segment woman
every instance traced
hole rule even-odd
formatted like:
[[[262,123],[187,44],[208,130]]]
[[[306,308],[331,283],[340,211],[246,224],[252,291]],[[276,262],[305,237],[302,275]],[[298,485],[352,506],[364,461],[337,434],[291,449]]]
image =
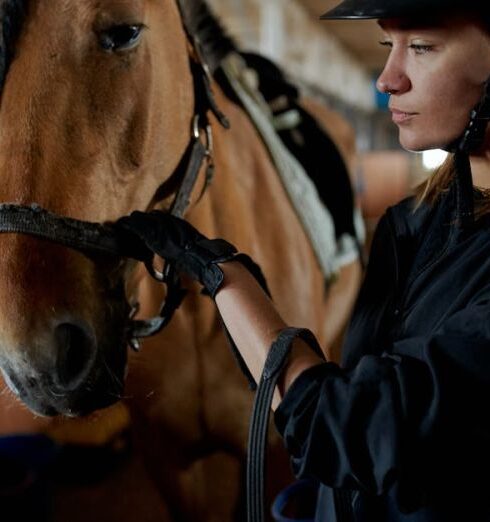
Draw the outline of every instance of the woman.
[[[402,146],[412,151],[443,147],[456,153],[450,165],[426,185],[421,194],[390,209],[378,225],[367,274],[345,343],[343,367],[323,361],[304,341],[297,339],[279,385],[280,404],[275,414],[276,424],[285,441],[296,475],[317,478],[321,483],[316,519],[320,521],[403,521],[490,520],[487,471],[490,467],[490,260],[490,145],[486,131],[490,108],[487,96],[490,67],[490,10],[474,0],[346,0],[323,18],[377,18],[384,34],[381,44],[391,49],[386,66],[378,81],[378,89],[391,95],[390,106]],[[248,271],[234,260],[234,248],[219,240],[207,240],[188,225],[163,214],[136,214],[120,223],[160,255],[176,262],[180,269],[202,282],[213,297],[248,368],[257,380],[270,346],[286,325]],[[480,188],[473,188],[470,165],[478,176]]]

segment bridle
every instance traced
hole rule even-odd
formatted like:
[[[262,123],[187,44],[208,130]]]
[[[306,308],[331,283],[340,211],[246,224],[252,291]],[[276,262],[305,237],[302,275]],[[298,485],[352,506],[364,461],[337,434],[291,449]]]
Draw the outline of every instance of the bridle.
[[[139,306],[134,305],[127,334],[128,343],[137,352],[140,348],[140,339],[153,336],[162,330],[169,322],[180,305],[186,293],[180,283],[179,276],[169,263],[162,272],[153,267],[153,253],[129,242],[123,231],[111,224],[93,223],[55,214],[35,204],[28,206],[5,203],[0,205],[0,233],[17,233],[29,235],[48,240],[79,251],[88,256],[101,255],[117,258],[130,258],[143,262],[151,276],[158,281],[167,285],[166,300],[162,303],[159,316],[146,320],[132,320]],[[148,207],[152,208],[161,201],[175,194],[169,213],[182,218],[190,203],[190,198],[202,168],[206,166],[204,186],[200,198],[211,182],[214,173],[213,150],[213,136],[208,114],[210,110],[224,128],[229,128],[229,122],[217,106],[211,88],[211,78],[201,53],[198,41],[187,33],[195,52],[195,56],[190,56],[190,65],[194,83],[195,105],[190,141],[176,169],[167,180],[158,187]]]
[[[169,210],[170,214],[182,218],[190,204],[190,199],[202,167],[206,164],[205,181],[198,202],[210,184],[214,175],[214,146],[212,130],[208,117],[209,110],[213,113],[222,126],[227,129],[230,127],[229,121],[219,109],[213,95],[209,73],[200,53],[197,60],[190,58],[191,69],[194,83],[195,103],[195,108],[192,125],[190,142],[176,170],[156,191],[149,208],[153,208],[155,204],[167,197],[174,187],[179,186]],[[171,264],[166,263],[163,271],[156,270],[153,264],[153,254],[148,259],[143,260],[148,271],[153,278],[161,283],[165,283],[167,288],[166,298],[161,306],[159,315],[151,319],[133,321],[129,344],[137,352],[140,348],[139,339],[151,337],[158,333],[169,323],[187,293],[182,287],[179,276]],[[136,307],[133,312],[138,312]]]
[[[140,351],[140,339],[153,336],[162,330],[169,322],[180,305],[186,293],[182,286],[177,272],[172,265],[167,263],[162,272],[154,268],[154,253],[142,245],[134,244],[120,227],[110,224],[89,222],[59,215],[42,208],[36,204],[25,206],[9,203],[0,204],[0,233],[14,233],[30,235],[74,249],[89,257],[102,255],[120,259],[133,259],[144,263],[151,276],[159,282],[166,284],[167,291],[158,316],[147,320],[133,320],[138,307],[134,307],[127,333],[127,341],[133,350]],[[188,38],[194,53],[189,57],[194,84],[195,104],[190,141],[176,169],[168,179],[158,187],[148,207],[152,208],[158,203],[174,194],[174,198],[169,210],[171,214],[182,218],[190,204],[191,196],[202,168],[206,165],[204,186],[198,201],[211,182],[214,173],[213,150],[213,136],[208,114],[212,112],[220,124],[226,129],[230,127],[228,120],[217,106],[211,87],[211,76],[202,55],[200,43],[195,35],[191,34],[186,25],[180,0],[177,0]],[[281,336],[272,348],[263,377],[259,385],[250,427],[249,452],[247,463],[247,515],[250,522],[261,522],[264,518],[264,468],[268,421],[273,391],[281,370],[286,362],[288,352],[294,337],[300,336],[314,346],[315,341],[307,331],[290,329]],[[228,336],[232,349],[238,353],[232,339]],[[251,376],[247,369],[242,367],[245,375]],[[262,277],[254,274],[258,280]]]

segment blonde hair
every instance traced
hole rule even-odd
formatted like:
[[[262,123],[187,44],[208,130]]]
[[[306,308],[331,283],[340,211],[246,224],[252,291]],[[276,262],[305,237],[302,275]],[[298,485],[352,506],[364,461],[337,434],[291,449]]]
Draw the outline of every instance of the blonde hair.
[[[449,154],[442,166],[437,169],[435,173],[415,189],[415,194],[418,208],[423,202],[433,206],[441,195],[448,192],[450,186],[452,181],[456,175],[456,171],[454,161],[454,154]],[[477,192],[478,197],[475,200],[475,218],[478,219],[490,213],[490,190],[486,189],[478,189]]]

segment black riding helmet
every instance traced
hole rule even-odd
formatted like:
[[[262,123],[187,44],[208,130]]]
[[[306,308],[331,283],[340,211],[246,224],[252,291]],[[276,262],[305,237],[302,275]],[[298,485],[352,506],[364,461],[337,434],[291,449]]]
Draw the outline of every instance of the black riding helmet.
[[[489,21],[490,27],[490,0],[345,0],[320,18],[326,20],[341,20],[401,18],[429,18],[433,16],[457,13],[475,14]],[[478,149],[482,146],[490,117],[490,77],[482,88],[483,92],[481,100],[469,115],[469,122],[462,135],[452,143],[448,144],[444,149],[455,153],[455,164],[457,176],[458,206],[459,221],[461,226],[470,226],[473,221],[473,187],[469,153]]]
[[[490,14],[490,2],[487,0],[344,0],[344,1],[323,15],[321,19],[372,19],[393,18],[418,17],[435,13],[445,13],[456,10],[461,10],[480,13],[485,12]]]

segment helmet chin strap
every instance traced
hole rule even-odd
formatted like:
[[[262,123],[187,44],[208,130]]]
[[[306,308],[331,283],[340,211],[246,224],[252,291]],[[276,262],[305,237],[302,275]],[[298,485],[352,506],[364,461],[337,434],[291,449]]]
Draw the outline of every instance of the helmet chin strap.
[[[472,111],[470,115],[470,120],[462,135],[456,140],[448,145],[444,149],[455,154],[454,159],[456,172],[457,194],[457,208],[459,220],[459,225],[463,228],[470,227],[474,221],[473,182],[469,155],[473,152],[481,148],[485,139],[488,124],[490,120],[490,76],[484,84],[484,93],[479,103]]]

